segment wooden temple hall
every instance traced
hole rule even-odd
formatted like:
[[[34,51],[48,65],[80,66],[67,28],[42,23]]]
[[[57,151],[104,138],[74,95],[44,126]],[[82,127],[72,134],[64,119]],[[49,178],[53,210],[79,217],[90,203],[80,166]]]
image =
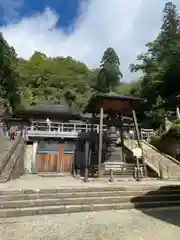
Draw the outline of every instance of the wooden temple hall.
[[[90,100],[88,104],[85,108],[83,114],[74,113],[69,106],[55,105],[44,105],[33,107],[23,113],[23,118],[29,121],[29,125],[26,129],[25,134],[27,143],[25,163],[25,169],[27,173],[55,173],[72,174],[75,176],[83,176],[86,181],[89,176],[102,177],[110,174],[113,168],[114,173],[120,176],[133,176],[137,163],[132,154],[131,150],[129,150],[125,143],[127,141],[136,141],[139,148],[141,148],[141,138],[134,108],[139,104],[145,102],[144,99],[122,96],[99,95],[95,94]],[[138,163],[144,173],[145,167],[143,163],[143,159],[140,159]],[[130,137],[129,133],[133,133]]]

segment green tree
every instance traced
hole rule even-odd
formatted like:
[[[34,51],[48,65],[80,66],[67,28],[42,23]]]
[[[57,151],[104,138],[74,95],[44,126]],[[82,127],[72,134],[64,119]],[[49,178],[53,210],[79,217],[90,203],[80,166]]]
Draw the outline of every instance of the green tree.
[[[18,69],[23,79],[23,102],[25,106],[40,103],[52,103],[59,104],[65,101],[70,105],[75,104],[78,109],[83,108],[87,101],[91,95],[92,88],[91,87],[91,77],[92,71],[88,69],[86,65],[80,62],[76,61],[70,57],[61,57],[49,58],[42,53],[35,52],[29,60],[30,61],[24,61],[23,59],[19,59],[19,64]]]
[[[177,89],[180,89],[180,81],[179,83],[180,71],[180,18],[178,14],[178,11],[176,7],[172,2],[168,2],[165,6],[163,13],[163,22],[161,30],[159,45],[161,45],[161,52],[159,52],[159,62],[163,62],[162,63],[164,70],[161,79],[160,93],[162,97],[167,98],[171,96],[173,94],[177,92]]]
[[[129,96],[139,97],[140,96],[140,92],[141,82],[139,79],[138,81],[134,81],[129,83],[121,83],[115,88],[115,92],[120,95]]]
[[[157,122],[161,122],[162,114],[165,110],[163,109],[159,109],[159,121],[158,118],[158,111],[157,104],[161,105],[165,100],[175,93],[180,89],[180,83],[179,79],[180,75],[180,22],[176,6],[170,2],[165,4],[163,12],[163,21],[162,26],[159,33],[157,37],[154,41],[147,44],[146,46],[148,49],[147,53],[139,55],[137,59],[142,63],[134,65],[131,65],[131,71],[142,71],[143,75],[141,82],[141,88],[140,95],[148,99],[147,103],[145,107],[149,112],[145,116],[155,120]],[[156,114],[153,113],[156,112]]]
[[[19,106],[21,98],[20,89],[20,78],[19,74],[17,70],[17,61],[16,54],[13,48],[8,45],[8,44],[3,37],[1,33],[0,36],[0,91],[1,103],[7,107],[11,110],[15,110]]]
[[[104,53],[104,54],[102,58],[100,66],[100,70],[97,79],[97,85],[96,87],[99,92],[106,92],[104,93],[111,92],[119,83],[119,82],[123,75],[122,74],[120,70],[120,61],[118,56],[113,48],[108,48]]]

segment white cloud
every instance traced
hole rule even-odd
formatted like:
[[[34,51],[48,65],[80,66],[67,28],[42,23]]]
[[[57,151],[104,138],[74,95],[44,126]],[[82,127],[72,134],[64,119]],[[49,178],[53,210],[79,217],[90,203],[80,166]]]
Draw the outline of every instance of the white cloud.
[[[28,18],[21,19],[17,24],[10,24],[5,27],[0,28],[4,36],[9,43],[14,46],[19,56],[26,58],[28,58],[32,55],[34,51],[39,51],[43,52],[49,56],[56,56],[60,55],[67,56],[71,56],[86,63],[91,67],[98,67],[103,53],[106,48],[110,46],[116,50],[121,60],[121,69],[124,75],[124,80],[128,81],[133,79],[137,76],[129,73],[129,64],[135,62],[137,54],[145,51],[145,44],[155,38],[159,30],[161,24],[162,12],[166,0],[134,0],[130,1],[124,0],[89,0],[88,5],[84,5],[83,8],[84,12],[80,14],[74,27],[72,32],[68,34],[55,27],[59,17],[56,13],[48,8],[43,12],[45,13],[35,15]],[[175,4],[180,7],[180,0],[174,0]]]
[[[18,10],[22,5],[23,4],[23,0],[0,0],[0,10],[1,8],[4,14],[3,15],[3,20],[8,23],[10,19],[11,23],[12,21],[16,21],[18,18],[19,17]]]

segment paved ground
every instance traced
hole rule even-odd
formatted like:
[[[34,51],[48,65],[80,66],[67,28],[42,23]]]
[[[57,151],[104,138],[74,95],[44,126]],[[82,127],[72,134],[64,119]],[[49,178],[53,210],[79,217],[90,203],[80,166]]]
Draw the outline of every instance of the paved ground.
[[[180,240],[180,209],[164,210],[149,210],[145,213],[135,210],[128,210],[114,211],[91,213],[82,213],[63,215],[35,216],[37,217],[26,217],[15,219],[9,219],[4,222],[0,219],[0,239],[5,240],[62,240],[134,240],[171,240],[169,239]]]
[[[106,180],[99,180],[95,182],[94,181],[86,183],[83,182],[83,180],[75,179],[74,178],[69,176],[63,177],[41,177],[37,175],[31,175],[33,174],[29,175],[25,175],[18,179],[9,181],[9,182],[0,184],[0,190],[25,189],[42,189],[57,188],[70,187],[68,188],[77,187],[92,187],[115,186],[140,186],[144,185],[146,186],[150,185],[153,186],[174,185],[180,185],[180,181],[169,181],[149,180],[145,180],[138,182],[134,180],[128,181],[126,179],[112,183],[108,182],[106,178]]]

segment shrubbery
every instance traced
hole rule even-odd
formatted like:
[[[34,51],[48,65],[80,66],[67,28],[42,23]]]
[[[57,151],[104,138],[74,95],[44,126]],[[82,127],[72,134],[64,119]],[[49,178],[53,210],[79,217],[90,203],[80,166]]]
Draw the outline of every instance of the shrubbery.
[[[160,136],[156,136],[152,137],[151,141],[150,143],[154,146],[160,151],[170,155],[175,158],[179,160],[180,160],[180,122],[179,120],[166,132],[165,132]]]

